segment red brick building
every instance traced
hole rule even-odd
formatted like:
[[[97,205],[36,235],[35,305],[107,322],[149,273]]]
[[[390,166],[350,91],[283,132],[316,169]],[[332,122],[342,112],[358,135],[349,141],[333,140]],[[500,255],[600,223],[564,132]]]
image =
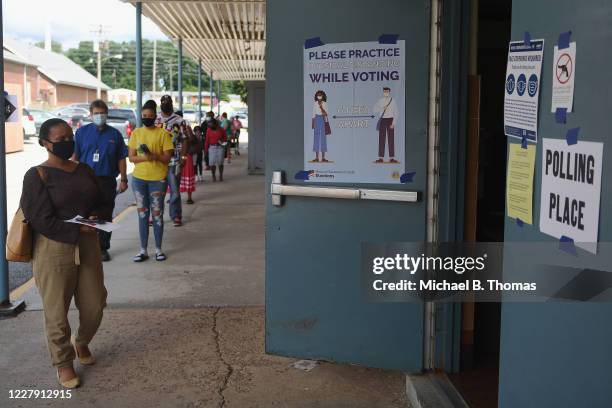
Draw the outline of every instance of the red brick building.
[[[110,88],[104,84],[98,82],[97,78],[62,54],[46,51],[41,48],[10,38],[4,38],[4,47],[5,69],[4,71],[5,89],[10,95],[17,95],[19,107],[19,115],[21,119],[21,108],[40,108],[50,110],[75,103],[88,103],[96,99],[98,85],[100,86],[102,99],[107,100],[107,92]],[[17,151],[23,149],[23,131],[20,123],[6,123],[7,134],[6,139],[7,152]]]

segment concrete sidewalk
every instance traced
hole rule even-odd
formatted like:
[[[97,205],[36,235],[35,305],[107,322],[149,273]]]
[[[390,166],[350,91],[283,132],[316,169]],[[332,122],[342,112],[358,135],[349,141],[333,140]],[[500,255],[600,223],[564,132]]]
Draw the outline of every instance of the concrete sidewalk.
[[[105,265],[105,280],[109,294],[108,305],[102,325],[91,347],[99,362],[91,367],[76,366],[84,383],[69,400],[46,400],[9,399],[9,389],[58,389],[54,369],[50,367],[43,333],[41,303],[34,286],[25,292],[27,311],[15,318],[0,321],[0,403],[2,407],[54,406],[85,407],[406,407],[404,373],[322,362],[308,373],[289,366],[297,359],[265,355],[264,350],[264,177],[246,175],[247,158],[245,153],[227,166],[227,177],[225,183],[212,183],[208,174],[205,183],[198,183],[194,206],[184,205],[184,227],[176,228],[167,222],[163,246],[169,258],[166,262],[149,261],[137,265],[130,260],[138,249],[137,216],[133,208],[119,216],[122,227],[113,237],[111,253],[113,260]],[[78,320],[77,312],[72,309],[70,316],[72,327],[76,327]]]

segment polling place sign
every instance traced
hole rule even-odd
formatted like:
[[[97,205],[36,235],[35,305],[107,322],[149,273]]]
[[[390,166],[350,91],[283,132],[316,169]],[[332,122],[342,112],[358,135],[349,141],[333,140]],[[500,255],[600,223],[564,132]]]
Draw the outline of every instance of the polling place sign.
[[[543,138],[542,150],[540,224],[540,228],[542,232],[557,238],[564,236],[574,240],[575,245],[593,253],[597,252],[603,148],[603,143],[579,141],[575,144],[569,145],[565,139],[557,139]]]

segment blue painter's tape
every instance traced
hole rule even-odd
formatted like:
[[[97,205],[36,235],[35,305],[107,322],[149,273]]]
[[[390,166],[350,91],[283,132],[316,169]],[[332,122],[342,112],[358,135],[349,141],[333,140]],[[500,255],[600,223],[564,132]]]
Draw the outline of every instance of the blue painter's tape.
[[[577,144],[580,130],[580,127],[576,127],[578,128],[573,128],[568,130],[566,136],[566,140],[568,145],[573,145]]]
[[[521,144],[521,148],[526,149],[527,149],[528,144],[528,140],[524,135],[522,138]]]
[[[300,170],[302,171],[298,171],[295,175],[295,179],[300,180],[309,180],[309,173],[311,172],[304,170]]]
[[[572,33],[573,32],[569,31],[568,32],[564,32],[559,35],[558,42],[558,48],[559,50],[569,48],[570,42],[570,38]]]
[[[522,228],[524,224],[524,223],[521,219],[517,217],[516,220],[516,224],[520,227]]]
[[[531,36],[529,32],[530,31],[525,31],[524,34],[524,39],[523,39],[525,47],[526,46],[530,46],[531,44]]]
[[[381,44],[396,44],[399,37],[399,35],[397,34],[383,34],[379,37],[378,42]]]
[[[403,184],[407,184],[408,183],[413,182],[413,179],[416,174],[416,172],[409,172],[402,174],[400,178],[400,182]]]
[[[319,38],[321,37],[315,37],[305,40],[304,47],[306,49],[317,47],[324,45],[325,45],[323,41]]]
[[[567,108],[557,108],[555,114],[556,123],[560,123],[565,124],[567,120]]]
[[[559,244],[559,249],[572,255],[577,256],[577,252],[576,248],[574,244],[574,240],[571,238],[563,235],[560,239]]]

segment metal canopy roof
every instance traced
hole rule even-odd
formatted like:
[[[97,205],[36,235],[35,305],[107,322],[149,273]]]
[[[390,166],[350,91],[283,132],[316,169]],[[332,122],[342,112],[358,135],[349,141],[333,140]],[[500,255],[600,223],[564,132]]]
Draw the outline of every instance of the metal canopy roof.
[[[265,22],[266,4],[264,0],[141,0],[143,14],[150,19],[173,41],[182,39],[184,51],[195,59],[201,59],[204,70],[213,73],[214,79],[231,80],[265,80]],[[138,0],[123,0],[134,5]]]

